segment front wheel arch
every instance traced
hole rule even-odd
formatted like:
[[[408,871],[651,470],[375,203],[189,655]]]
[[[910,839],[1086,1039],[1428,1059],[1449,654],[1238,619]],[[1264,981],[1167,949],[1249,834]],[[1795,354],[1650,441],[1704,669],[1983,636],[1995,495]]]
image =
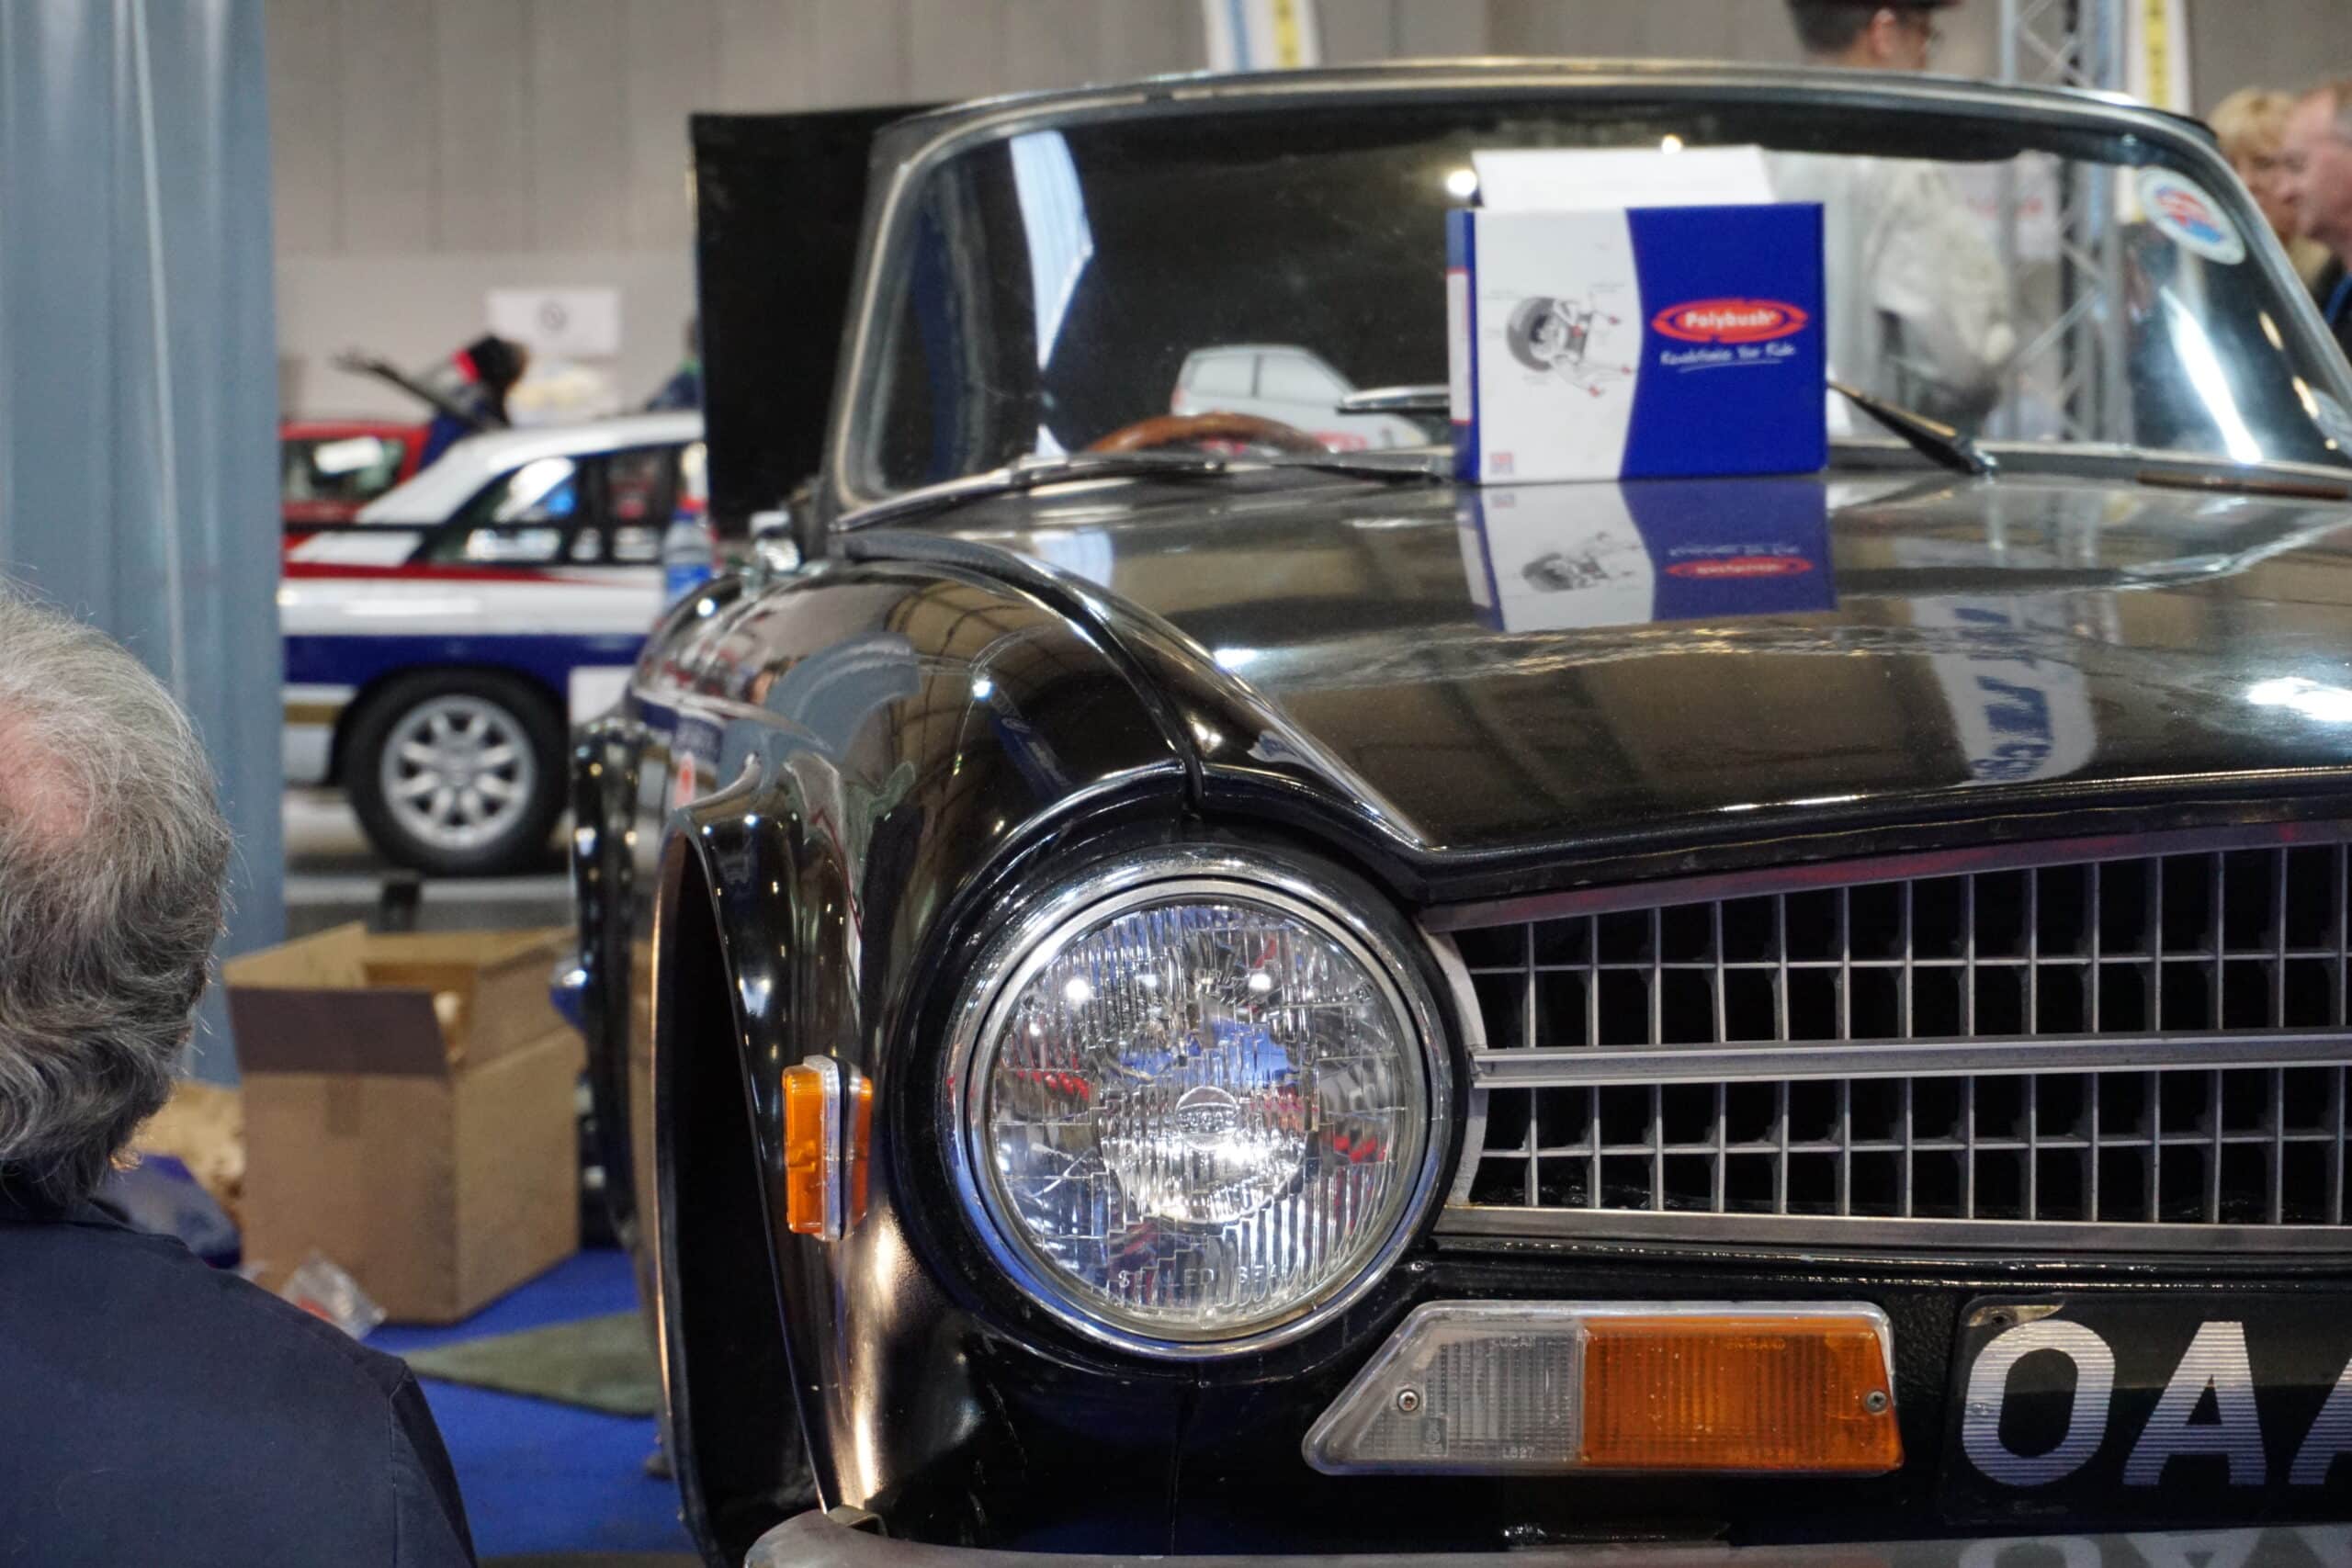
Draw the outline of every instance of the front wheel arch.
[[[674,832],[664,851],[656,897],[653,990],[656,1212],[648,1229],[656,1252],[664,1388],[684,1518],[699,1549],[711,1562],[739,1563],[757,1536],[814,1500],[801,1410],[786,1346],[762,1154],[713,882],[689,831]]]

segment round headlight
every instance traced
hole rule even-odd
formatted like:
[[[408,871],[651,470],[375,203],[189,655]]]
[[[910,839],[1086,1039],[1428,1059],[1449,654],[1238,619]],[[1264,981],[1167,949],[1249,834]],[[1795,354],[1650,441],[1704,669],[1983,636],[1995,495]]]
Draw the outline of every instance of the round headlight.
[[[1446,1078],[1419,985],[1334,897],[1268,864],[1204,872],[1182,860],[1159,868],[1127,867],[1066,893],[985,964],[967,1001],[949,1087],[961,1177],[1001,1260],[1046,1305],[1087,1332],[1141,1348],[1199,1355],[1288,1336],[1370,1284],[1402,1245],[1430,1190]]]

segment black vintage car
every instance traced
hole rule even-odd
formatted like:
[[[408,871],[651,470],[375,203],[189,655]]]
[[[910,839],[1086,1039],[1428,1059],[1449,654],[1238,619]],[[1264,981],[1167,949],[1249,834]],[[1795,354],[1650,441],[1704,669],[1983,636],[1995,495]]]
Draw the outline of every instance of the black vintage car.
[[[2059,1538],[2034,1561],[2346,1561],[2352,1410],[2352,1235],[2346,1211],[2352,565],[2347,367],[2203,130],[2120,101],[1928,79],[1491,62],[1120,86],[926,113],[883,131],[824,464],[799,543],[673,609],[617,710],[582,735],[576,781],[584,971],[606,1127],[634,1125],[685,1517],[714,1562],[948,1565],[963,1553],[1462,1554],[1630,1542],[1758,1548],[1760,1561],[1996,1562],[2007,1537]],[[1744,145],[1828,205],[1831,361],[1878,412],[1838,402],[1827,472],[1777,478],[1472,489],[1454,484],[1426,387],[1446,375],[1442,211],[1473,195],[1488,149]],[[1287,360],[1343,378],[1320,417],[1268,378]]]

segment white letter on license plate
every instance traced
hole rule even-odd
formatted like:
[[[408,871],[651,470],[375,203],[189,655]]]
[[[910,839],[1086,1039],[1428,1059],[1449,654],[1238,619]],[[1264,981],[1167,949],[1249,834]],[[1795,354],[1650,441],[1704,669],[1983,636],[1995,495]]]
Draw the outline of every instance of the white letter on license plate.
[[[2097,1333],[2075,1322],[2047,1319],[2011,1327],[1990,1341],[1973,1362],[1964,1400],[1962,1447],[1970,1460],[1987,1477],[2012,1486],[2037,1486],[2061,1479],[2084,1464],[2097,1450],[2105,1434],[2115,1369],[2111,1349]],[[2026,1356],[2041,1349],[2064,1353],[2075,1365],[2076,1383],[2066,1432],[2055,1447],[2041,1454],[2021,1457],[2007,1448],[1999,1436],[1999,1417],[2011,1370]]]
[[[2210,1322],[2200,1325],[2125,1465],[2123,1480],[2127,1486],[2154,1486],[2159,1483],[2166,1461],[2175,1455],[2217,1453],[2226,1455],[2232,1486],[2260,1486],[2266,1478],[2267,1460],[2255,1404],[2253,1382],[2243,1326],[2236,1322]],[[2214,1424],[2190,1425],[2190,1419],[2207,1389],[2213,1391],[2220,1419]]]
[[[2352,1363],[2347,1365],[2335,1388],[2331,1391],[2291,1465],[2290,1484],[2299,1486],[2324,1485],[2335,1458],[2352,1450]]]

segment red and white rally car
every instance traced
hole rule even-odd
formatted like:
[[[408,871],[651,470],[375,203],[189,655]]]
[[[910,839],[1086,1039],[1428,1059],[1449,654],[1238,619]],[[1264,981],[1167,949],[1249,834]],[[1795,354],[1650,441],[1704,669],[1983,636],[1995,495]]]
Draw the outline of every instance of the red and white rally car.
[[[280,422],[281,516],[288,544],[298,542],[319,526],[353,522],[366,505],[417,474],[427,430],[421,423],[387,420],[352,419],[348,420],[288,420]]]
[[[631,416],[555,429],[503,432],[465,439],[421,474],[367,505],[351,526],[317,533],[288,550],[278,600],[285,641],[285,771],[289,784],[340,784],[372,843],[390,861],[434,874],[492,874],[526,865],[543,851],[564,800],[568,723],[609,706],[665,603],[662,540],[682,497],[698,504],[705,492],[701,415],[685,412]]]

